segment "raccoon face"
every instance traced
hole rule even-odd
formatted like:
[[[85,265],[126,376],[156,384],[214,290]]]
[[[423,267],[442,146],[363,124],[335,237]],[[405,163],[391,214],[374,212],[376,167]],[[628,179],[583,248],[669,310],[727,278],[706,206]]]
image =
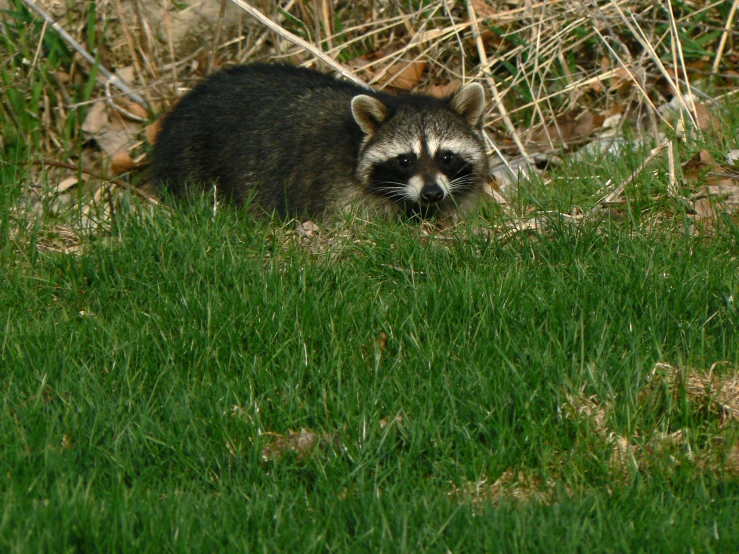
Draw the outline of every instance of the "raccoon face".
[[[481,118],[484,105],[484,93],[480,84],[471,84],[461,90],[445,103],[431,100],[425,105],[414,103],[401,104],[392,115],[379,99],[365,95],[355,96],[352,101],[352,114],[365,135],[357,166],[357,176],[368,192],[389,202],[397,211],[424,216],[453,212],[468,193],[481,189],[488,173],[488,164],[481,132]]]

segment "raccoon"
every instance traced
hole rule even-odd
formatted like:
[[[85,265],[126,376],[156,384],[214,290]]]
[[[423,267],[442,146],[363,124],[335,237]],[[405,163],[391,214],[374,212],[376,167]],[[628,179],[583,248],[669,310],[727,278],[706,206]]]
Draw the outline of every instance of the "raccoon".
[[[211,75],[183,97],[171,113],[165,116],[153,152],[152,171],[159,188],[179,197],[187,195],[188,188],[215,188],[220,198],[285,217],[325,218],[359,206],[377,209],[382,213],[415,216],[454,215],[474,205],[488,176],[488,163],[482,132],[482,115],[486,99],[480,84],[469,84],[452,96],[443,99],[417,94],[391,94],[375,91],[305,68],[262,63],[233,67]]]

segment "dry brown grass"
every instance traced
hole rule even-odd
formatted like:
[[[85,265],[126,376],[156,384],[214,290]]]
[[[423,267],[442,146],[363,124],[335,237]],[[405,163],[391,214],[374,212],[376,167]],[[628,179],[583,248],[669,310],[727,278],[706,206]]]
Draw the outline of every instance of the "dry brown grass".
[[[521,2],[517,0],[436,0],[424,3],[377,0],[354,2],[342,0],[220,1],[187,3],[99,0],[93,3],[52,0],[3,0],[17,8],[28,7],[43,27],[29,25],[20,33],[34,55],[21,64],[11,55],[0,66],[7,74],[3,90],[30,91],[41,80],[39,121],[32,130],[21,129],[21,140],[40,147],[31,149],[31,158],[69,161],[87,172],[107,176],[135,174],[147,164],[147,154],[156,137],[156,118],[208,73],[233,64],[255,61],[277,61],[316,67],[376,87],[448,94],[470,80],[480,80],[488,90],[489,106],[485,126],[493,168],[489,192],[499,204],[514,192],[517,180],[558,162],[560,155],[586,147],[608,150],[626,126],[665,145],[665,132],[693,138],[716,131],[721,97],[734,94],[739,78],[735,3],[686,3],[680,13],[668,2],[662,4],[637,0]],[[42,74],[45,34],[63,32],[78,44],[73,57],[55,72]],[[607,183],[608,192],[595,209],[617,207],[626,181]],[[681,161],[668,140],[671,197],[677,195]],[[33,168],[31,180],[60,183],[73,174],[57,167],[41,175]],[[91,74],[95,56],[101,67],[90,98],[79,102],[80,91]],[[680,201],[699,218],[716,216],[688,197]],[[539,228],[539,222],[518,216],[506,230]],[[69,134],[64,125],[73,112],[85,115]],[[18,119],[10,102],[1,101],[5,117]]]
[[[736,425],[739,420],[739,370],[716,363],[707,371],[678,367],[659,362],[653,369],[649,381],[638,396],[637,410],[651,417],[643,417],[642,421],[661,420],[666,409],[665,398],[677,403],[684,399],[692,413],[706,421],[705,437],[692,435],[684,429],[670,429],[660,425],[644,423],[625,436],[614,429],[613,421],[617,399],[602,399],[581,389],[574,393],[568,393],[560,411],[564,419],[580,424],[579,431],[582,439],[573,451],[562,453],[548,465],[547,476],[543,478],[541,471],[524,468],[508,468],[495,480],[483,479],[451,488],[450,497],[482,504],[491,502],[495,504],[505,501],[550,503],[555,501],[558,491],[569,495],[577,493],[579,485],[569,481],[566,471],[567,460],[575,456],[587,454],[576,449],[596,447],[611,453],[605,457],[605,468],[611,482],[617,485],[630,483],[635,473],[648,473],[655,470],[667,476],[681,465],[688,464],[694,474],[707,473],[736,477],[739,473],[739,444],[735,441]]]

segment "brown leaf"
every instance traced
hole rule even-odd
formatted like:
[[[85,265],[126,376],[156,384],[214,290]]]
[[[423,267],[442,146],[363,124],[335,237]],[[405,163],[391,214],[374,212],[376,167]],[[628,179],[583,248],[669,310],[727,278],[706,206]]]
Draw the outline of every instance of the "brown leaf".
[[[58,81],[62,84],[68,84],[71,80],[70,74],[62,70],[58,70],[56,74]]]
[[[145,133],[147,140],[151,146],[155,146],[157,138],[161,130],[163,119],[163,117],[161,117],[149,125],[145,129]]]
[[[112,114],[104,101],[99,101],[94,103],[87,115],[82,126],[83,131],[95,139],[100,148],[110,156],[113,156],[122,150],[126,150],[134,144],[136,136],[140,129],[140,124],[124,119],[118,112]]]
[[[719,123],[716,117],[712,115],[704,104],[695,102],[695,113],[698,126],[704,132],[715,130],[719,128]]]
[[[386,333],[381,331],[378,337],[375,341],[376,346],[380,348],[381,350],[385,350],[387,346],[387,344],[388,338]]]
[[[626,96],[631,89],[634,83],[633,76],[629,71],[622,67],[617,67],[614,71],[610,81],[610,89],[615,91],[622,96]]]
[[[471,4],[478,18],[481,19],[490,18],[496,15],[496,11],[494,7],[490,5],[484,0],[470,0],[470,4]]]
[[[588,111],[582,114],[576,119],[570,114],[557,118],[557,123],[549,125],[533,133],[529,141],[542,148],[547,149],[552,145],[556,146],[562,144],[571,144],[591,135],[602,126],[605,117],[600,114],[594,114]]]
[[[696,200],[694,204],[695,214],[698,219],[713,219],[716,217],[716,213],[714,209],[713,204],[710,199],[704,197]]]
[[[427,92],[432,96],[442,98],[450,96],[456,92],[460,89],[462,84],[460,80],[454,80],[444,85],[434,85],[429,88]]]
[[[383,429],[387,427],[390,423],[394,423],[397,425],[402,425],[404,421],[404,418],[402,414],[399,414],[393,418],[394,417],[385,417],[380,420],[380,425]]]
[[[121,150],[113,156],[111,164],[111,171],[113,175],[118,175],[132,170],[137,166],[128,152],[125,150]]]
[[[78,183],[78,179],[75,175],[71,177],[68,177],[61,181],[54,189],[54,193],[60,193],[64,192]]]
[[[702,149],[689,159],[682,167],[683,173],[687,181],[693,183],[697,181],[706,174],[708,170],[717,170],[721,168],[715,161],[706,149]]]
[[[409,90],[415,86],[421,78],[428,64],[422,60],[410,63],[401,60],[389,67],[386,74],[382,81],[383,83],[398,89]]]
[[[126,111],[140,118],[145,119],[148,117],[148,113],[146,109],[138,103],[125,99],[126,101],[124,106],[122,106]]]
[[[307,457],[313,450],[319,442],[319,438],[317,434],[311,431],[302,428],[300,432],[289,432],[287,436],[277,434],[273,434],[276,438],[266,445],[263,450],[262,454],[264,461],[279,460],[285,454],[289,452],[294,452],[300,459]]]

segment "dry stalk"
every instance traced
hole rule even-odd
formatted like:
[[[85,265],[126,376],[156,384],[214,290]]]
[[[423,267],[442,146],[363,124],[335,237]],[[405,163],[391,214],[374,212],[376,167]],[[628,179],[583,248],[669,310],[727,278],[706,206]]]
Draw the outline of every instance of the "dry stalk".
[[[530,159],[525,148],[521,141],[504,105],[496,84],[488,69],[484,73],[486,81],[494,97],[495,102],[508,131],[518,148],[521,154],[528,163]],[[482,39],[480,34],[479,27],[475,10],[471,2],[467,2],[468,13],[472,28],[473,34],[480,59],[483,66],[487,66],[487,57]]]
[[[629,20],[619,6],[612,0],[610,1],[618,12],[623,21],[634,37],[638,40],[662,75],[667,81],[690,118],[692,126],[698,128],[693,112],[688,107],[676,81],[670,76],[659,57],[654,48],[650,43],[643,31],[634,18],[632,14]]]
[[[603,197],[591,210],[589,215],[594,215],[600,211],[604,205],[612,203],[622,194],[626,187],[644,170],[646,166],[650,164],[662,150],[669,147],[671,143],[668,139],[666,139],[652,150],[649,155],[640,165],[637,169],[632,172],[630,176],[611,192]]]
[[[142,105],[146,104],[142,97],[134,91],[118,77],[112,73],[106,68],[98,63],[92,55],[78,42],[70,35],[48,14],[31,0],[22,0],[24,4],[38,14],[58,33],[60,37],[76,50],[87,62],[94,66],[98,66],[98,71],[104,76],[115,86],[123,92],[132,100]]]
[[[211,73],[214,67],[219,44],[224,24],[226,4],[228,0],[221,0],[218,19],[218,23],[211,54],[206,72],[207,74]]]
[[[173,91],[177,96],[176,85],[178,79],[176,58],[171,30],[171,25],[169,11],[170,0],[162,0],[164,9],[164,18],[166,31],[172,64],[173,82]]]
[[[681,65],[682,68],[686,86],[689,93],[692,88],[690,85],[688,73],[683,54],[682,46],[675,21],[671,0],[667,0],[667,5],[670,22],[671,42],[673,59],[677,55],[680,65],[674,61],[675,71],[675,79],[678,86],[680,82],[678,69]],[[690,107],[689,113],[691,117],[691,122],[695,129],[699,129],[697,122],[697,111],[694,100],[694,96],[691,92],[688,96]]]
[[[146,106],[150,107],[152,103],[147,86],[147,82],[139,61],[134,41],[120,4],[120,0],[113,0],[114,7],[121,24],[125,39],[129,48],[134,68],[140,82],[143,86],[144,95],[146,98],[147,102]]]
[[[332,31],[331,20],[331,12],[328,0],[322,0],[322,12],[324,27],[324,32],[326,36],[326,42],[328,46],[329,50],[333,48],[331,36]]]
[[[84,170],[76,166],[69,164],[52,160],[45,159],[31,162],[34,165],[49,166],[62,168],[78,172],[100,180],[104,182],[112,184],[128,190],[153,206],[162,206],[157,199],[140,189],[122,181],[108,178],[96,173]]]
[[[720,65],[726,43],[731,26],[739,4],[739,0],[734,0],[726,21],[724,29],[722,33],[717,51],[712,68],[713,74],[717,73]]]
[[[668,196],[675,198],[679,195],[679,189],[676,174],[676,162],[674,150],[674,145],[672,141],[669,141],[667,147],[668,159],[669,181],[667,191]]]
[[[674,129],[670,122],[661,114],[654,105],[640,82],[622,59],[596,27],[593,26],[594,31],[597,33],[603,43],[627,73],[639,91],[642,97],[650,107],[653,112],[657,114],[664,123],[669,126],[670,129]]]
[[[243,0],[230,0],[235,4],[240,7],[261,23],[280,36],[292,43],[304,49],[349,80],[363,87],[367,86],[360,78],[332,58],[326,55],[322,51],[301,38],[286,30],[266,16],[261,12]]]
[[[32,63],[31,64],[31,68],[35,68],[39,58],[40,53],[42,48],[43,42],[48,26],[49,22],[48,20],[44,20],[44,21],[37,46]]]

